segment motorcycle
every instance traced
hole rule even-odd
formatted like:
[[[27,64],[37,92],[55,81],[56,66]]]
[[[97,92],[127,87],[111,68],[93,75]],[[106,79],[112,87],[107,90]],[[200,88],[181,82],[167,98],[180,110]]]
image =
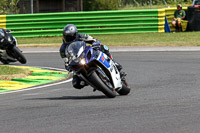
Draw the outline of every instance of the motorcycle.
[[[9,64],[11,62],[15,62],[19,61],[21,64],[25,64],[27,62],[25,57],[22,53],[21,51],[17,46],[17,41],[12,35],[9,30],[0,29],[0,61],[4,64]]]
[[[86,46],[86,43],[83,41],[77,41],[72,43],[71,43],[67,49],[66,50],[66,54],[69,59],[69,61],[68,66],[70,71],[71,71],[80,78],[82,82],[81,84],[85,86],[85,85],[89,85],[93,87],[95,92],[97,90],[105,94],[108,98],[112,98],[116,97],[117,93],[120,95],[128,95],[130,91],[130,87],[127,82],[124,75],[124,77],[120,77],[120,73],[117,68],[113,60],[104,53],[97,48],[90,46]]]

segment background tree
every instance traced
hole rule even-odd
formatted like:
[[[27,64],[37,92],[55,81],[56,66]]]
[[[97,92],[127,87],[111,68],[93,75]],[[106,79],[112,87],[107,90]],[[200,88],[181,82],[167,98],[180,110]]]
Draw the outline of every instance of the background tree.
[[[5,14],[18,13],[18,9],[17,5],[20,0],[0,0],[0,14]]]
[[[192,0],[152,0],[152,4],[155,5],[165,4],[165,2],[170,5],[175,4],[181,3],[180,4],[186,3],[184,4],[189,3],[191,3]],[[121,0],[122,5],[126,6],[127,5],[131,5],[136,6],[141,5],[139,6],[150,5],[150,0]]]
[[[105,10],[117,10],[119,8],[119,4],[118,2],[120,1],[116,0],[83,0],[83,5],[84,11],[90,11]]]

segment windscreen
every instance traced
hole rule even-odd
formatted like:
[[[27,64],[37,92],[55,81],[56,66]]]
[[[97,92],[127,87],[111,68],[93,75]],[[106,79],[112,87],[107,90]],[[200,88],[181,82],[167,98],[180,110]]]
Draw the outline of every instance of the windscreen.
[[[72,56],[72,59],[78,58],[83,52],[85,48],[86,45],[85,42],[80,41],[76,41],[76,42],[71,43],[68,48],[68,53],[71,58]]]

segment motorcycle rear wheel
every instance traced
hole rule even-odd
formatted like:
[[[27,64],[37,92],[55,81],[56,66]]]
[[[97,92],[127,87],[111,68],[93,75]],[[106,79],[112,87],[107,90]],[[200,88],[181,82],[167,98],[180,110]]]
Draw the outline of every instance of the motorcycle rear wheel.
[[[123,95],[128,95],[129,94],[131,89],[127,82],[124,80],[122,80],[122,88],[118,91],[117,92],[118,94]]]
[[[105,94],[108,98],[112,98],[116,97],[116,91],[114,89],[110,89],[103,81],[95,71],[89,76],[91,77],[89,77],[91,84],[92,82],[94,86],[95,85],[97,89],[98,90]]]

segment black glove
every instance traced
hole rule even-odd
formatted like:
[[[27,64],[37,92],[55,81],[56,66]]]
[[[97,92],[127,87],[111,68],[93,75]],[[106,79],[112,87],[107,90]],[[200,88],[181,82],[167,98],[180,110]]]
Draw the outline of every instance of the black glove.
[[[72,70],[71,70],[69,65],[66,66],[65,64],[65,69],[70,72],[72,72]]]

